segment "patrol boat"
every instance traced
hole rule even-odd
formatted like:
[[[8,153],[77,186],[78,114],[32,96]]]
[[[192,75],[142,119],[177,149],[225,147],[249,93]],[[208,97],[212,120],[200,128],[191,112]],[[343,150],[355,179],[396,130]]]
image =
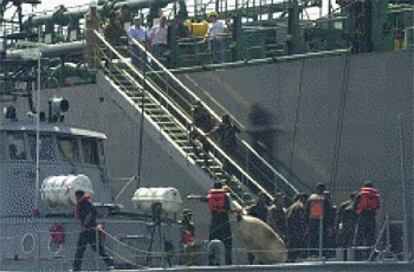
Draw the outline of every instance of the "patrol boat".
[[[21,114],[11,104],[4,109],[5,120],[0,126],[1,151],[0,156],[0,172],[1,212],[0,216],[1,268],[8,271],[66,271],[71,270],[80,228],[79,221],[74,217],[75,191],[82,190],[92,195],[92,202],[98,211],[97,221],[105,227],[101,233],[105,238],[98,241],[104,244],[105,251],[116,259],[115,268],[136,268],[140,266],[161,266],[174,261],[163,254],[165,247],[171,252],[178,248],[179,238],[179,229],[174,212],[180,210],[182,202],[177,191],[171,188],[150,190],[145,188],[137,191],[135,202],[144,213],[122,213],[122,207],[113,202],[105,164],[104,142],[107,137],[102,133],[88,129],[73,127],[65,124],[63,112],[69,108],[69,102],[62,98],[54,98],[49,101],[50,106],[48,120],[43,120],[46,115],[39,114],[41,121],[37,124],[32,120],[24,121],[20,119]],[[98,255],[91,250],[87,250],[83,262],[83,270],[101,271],[106,269]],[[167,204],[155,211],[151,205],[155,195],[161,205],[166,196],[173,205],[172,210],[166,212]],[[28,114],[33,117],[33,113]]]

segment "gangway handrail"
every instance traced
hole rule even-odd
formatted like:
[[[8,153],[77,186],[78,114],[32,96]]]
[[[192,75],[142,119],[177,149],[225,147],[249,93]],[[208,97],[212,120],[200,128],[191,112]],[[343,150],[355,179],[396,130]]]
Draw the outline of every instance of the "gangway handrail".
[[[272,195],[236,163],[233,159],[229,158],[227,154],[214,142],[211,139],[207,138],[208,141],[220,154],[222,156],[233,165],[234,165],[239,172],[251,182],[256,188],[264,193],[271,199],[273,199]],[[98,31],[95,31],[96,36],[104,43],[104,45],[108,47],[123,63],[141,78],[145,77],[130,63],[118,52],[114,49],[112,45],[107,42]],[[186,114],[179,109],[171,102],[169,98],[165,97],[152,83],[145,79],[145,83],[160,95],[168,104],[172,104],[175,110],[186,122],[191,123],[190,119],[188,118]],[[238,196],[237,197],[238,199],[242,199]],[[155,59],[152,55],[150,56]]]
[[[130,63],[110,44],[106,41],[104,37],[97,31],[95,29],[95,34],[111,51],[115,53],[116,56],[136,74],[142,79],[144,79],[144,76],[138,71],[136,67]],[[180,112],[182,111],[172,102],[161,92],[154,87],[152,82],[151,82],[147,79],[145,79],[145,83],[149,86],[159,95],[173,107],[175,111]],[[180,114],[182,115],[181,117],[185,119],[188,123],[191,123],[191,120],[184,114]]]
[[[196,101],[201,101],[201,99],[196,95],[186,86],[168,69],[146,49],[144,45],[132,38],[131,40],[135,46],[136,46],[141,50],[147,53],[146,55],[150,60],[155,62],[161,69],[165,73],[173,79],[175,83],[176,83],[189,95]],[[280,178],[289,188],[293,190],[293,192],[298,193],[298,189],[294,185],[287,181],[287,179],[273,167],[268,163],[266,161],[262,156],[256,152],[252,152],[254,156],[256,156],[267,168],[271,170],[271,172]],[[205,103],[201,102],[203,106],[211,115],[215,117],[216,120],[220,120],[219,116],[209,107]],[[254,149],[243,140],[240,142],[250,151]]]
[[[254,154],[259,160],[269,168],[273,168],[263,157],[259,155],[255,149],[248,144],[245,140],[241,140],[242,143],[246,146],[248,150]],[[293,191],[297,194],[299,193],[299,190],[292,184],[281,174],[277,171],[276,170],[274,174],[275,174]]]

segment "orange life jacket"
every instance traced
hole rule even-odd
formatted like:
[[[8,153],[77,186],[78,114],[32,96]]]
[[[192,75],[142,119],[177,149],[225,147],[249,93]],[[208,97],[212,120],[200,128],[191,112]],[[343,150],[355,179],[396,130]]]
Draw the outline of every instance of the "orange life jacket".
[[[227,196],[227,192],[223,189],[210,189],[207,195],[208,205],[210,212],[225,212],[225,201]]]
[[[313,219],[320,219],[324,217],[325,211],[325,197],[322,195],[317,194],[313,194],[309,197],[310,205],[310,218]]]
[[[358,204],[356,209],[356,213],[359,215],[360,214],[364,211],[375,211],[379,209],[380,207],[380,202],[379,198],[380,196],[378,190],[368,187],[364,187],[360,189],[358,194],[360,198],[360,200]]]

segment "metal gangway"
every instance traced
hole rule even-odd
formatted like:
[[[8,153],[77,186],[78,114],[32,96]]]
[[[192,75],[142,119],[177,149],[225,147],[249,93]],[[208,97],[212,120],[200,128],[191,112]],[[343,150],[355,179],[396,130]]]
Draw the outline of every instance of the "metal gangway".
[[[226,153],[213,138],[207,135],[201,130],[192,125],[191,114],[191,107],[194,102],[201,100],[176,77],[140,43],[134,40],[134,44],[145,54],[145,67],[136,67],[104,38],[99,32],[95,32],[99,42],[97,52],[105,61],[102,68],[107,79],[113,85],[113,89],[119,96],[118,102],[120,107],[129,108],[126,112],[138,123],[139,116],[143,117],[160,131],[160,132],[168,141],[189,163],[207,174],[211,181],[219,181],[228,186],[234,198],[242,205],[249,204],[254,200],[257,193],[262,192],[271,200],[275,192],[282,192],[292,196],[297,193],[298,189],[264,159],[244,140],[237,138],[237,147],[232,154]],[[202,101],[204,107],[217,124],[220,120],[218,115]],[[199,146],[199,140],[207,142],[210,147],[208,151]],[[192,137],[189,130],[193,131]]]

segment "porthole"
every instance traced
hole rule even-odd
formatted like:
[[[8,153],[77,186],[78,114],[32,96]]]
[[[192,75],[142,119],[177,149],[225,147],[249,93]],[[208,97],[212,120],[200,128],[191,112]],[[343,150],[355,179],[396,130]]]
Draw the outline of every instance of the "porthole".
[[[21,242],[21,249],[23,253],[27,255],[31,254],[34,250],[35,246],[35,238],[33,234],[31,233],[27,233],[22,237]]]

